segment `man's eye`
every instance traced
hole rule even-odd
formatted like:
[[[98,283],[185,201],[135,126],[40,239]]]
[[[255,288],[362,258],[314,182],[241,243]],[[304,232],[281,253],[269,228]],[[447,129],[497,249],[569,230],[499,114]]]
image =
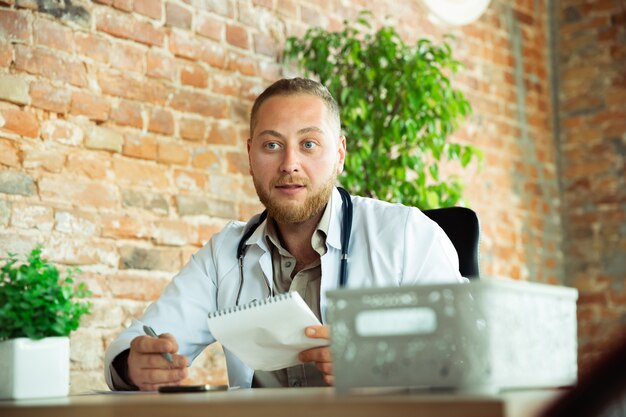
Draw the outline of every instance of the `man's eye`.
[[[277,149],[279,145],[276,143],[274,142],[270,142],[265,144],[265,148],[269,150],[273,150]]]
[[[306,149],[313,149],[318,145],[313,141],[306,141],[303,143],[303,147]]]

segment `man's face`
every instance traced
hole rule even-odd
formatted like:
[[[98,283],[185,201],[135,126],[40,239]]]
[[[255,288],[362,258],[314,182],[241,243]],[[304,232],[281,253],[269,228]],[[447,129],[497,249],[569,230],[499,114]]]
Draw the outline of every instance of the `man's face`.
[[[274,96],[266,100],[258,110],[256,125],[248,142],[248,150],[250,170],[258,196],[268,210],[270,216],[280,223],[300,223],[310,219],[322,211],[329,199],[337,176],[342,170],[345,154],[345,138],[337,133],[339,128],[334,125],[333,120],[322,98],[311,95],[302,94],[286,96]]]

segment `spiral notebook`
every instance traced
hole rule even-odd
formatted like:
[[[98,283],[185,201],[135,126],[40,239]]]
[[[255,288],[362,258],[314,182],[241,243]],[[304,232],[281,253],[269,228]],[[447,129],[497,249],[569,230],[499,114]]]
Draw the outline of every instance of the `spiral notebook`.
[[[298,353],[304,350],[330,344],[324,339],[312,339],[304,335],[304,329],[308,326],[321,324],[315,315],[297,292],[289,292],[266,299],[239,306],[231,307],[208,314],[208,325],[212,334],[224,347],[234,354],[251,369],[262,371],[272,371],[296,365],[301,363],[298,359]]]

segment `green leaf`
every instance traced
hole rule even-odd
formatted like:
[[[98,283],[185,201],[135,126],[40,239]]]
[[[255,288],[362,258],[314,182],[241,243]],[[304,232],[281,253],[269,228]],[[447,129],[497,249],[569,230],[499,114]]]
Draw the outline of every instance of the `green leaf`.
[[[20,264],[15,254],[9,254],[9,258],[0,268],[0,341],[20,337],[28,337],[34,339],[38,339],[49,336],[67,336],[71,331],[76,329],[79,318],[85,314],[90,314],[91,308],[91,302],[79,300],[91,295],[84,283],[79,283],[74,290],[72,276],[77,270],[72,268],[68,269],[66,277],[61,279],[57,268],[40,257],[44,248],[37,246],[26,258],[26,262]]]

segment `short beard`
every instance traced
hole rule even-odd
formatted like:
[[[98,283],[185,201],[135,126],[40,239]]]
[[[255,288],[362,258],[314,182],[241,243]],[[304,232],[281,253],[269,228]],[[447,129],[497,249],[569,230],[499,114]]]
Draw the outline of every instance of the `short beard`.
[[[329,201],[333,189],[338,175],[334,174],[314,192],[308,195],[304,203],[299,205],[294,202],[289,202],[281,204],[271,199],[269,191],[263,189],[261,185],[253,178],[254,185],[258,196],[262,204],[266,207],[269,217],[274,219],[278,223],[282,223],[295,224],[302,223],[312,218],[323,210]],[[307,181],[303,182],[308,188],[311,183]],[[294,182],[291,177],[288,182]]]

